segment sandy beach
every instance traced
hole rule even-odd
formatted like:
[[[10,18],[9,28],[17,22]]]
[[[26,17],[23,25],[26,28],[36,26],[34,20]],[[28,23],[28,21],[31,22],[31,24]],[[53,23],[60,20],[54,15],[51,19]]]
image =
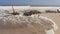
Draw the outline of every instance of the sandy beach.
[[[60,13],[44,13],[40,15],[51,19],[55,22],[56,22],[57,26],[58,24],[59,29],[55,31],[55,34],[59,34],[60,32]],[[46,9],[49,10],[54,10],[59,9],[60,11],[60,7],[36,7],[24,6],[17,6],[19,7],[15,6],[14,5],[14,9],[20,9],[18,10],[29,9],[37,9],[41,11],[45,11]],[[7,34],[20,34],[20,28],[15,28],[17,29],[6,29],[8,30],[4,29],[0,29],[0,34],[5,34],[6,33]],[[0,6],[0,9],[8,10],[12,9],[12,7],[10,6]],[[9,9],[7,9],[7,8],[8,8]],[[24,33],[23,32],[23,34],[24,34]],[[28,34],[28,33],[27,32],[27,34]],[[35,32],[35,34],[36,34],[36,33]],[[4,32],[4,33],[3,33],[3,32]]]
[[[59,29],[55,31],[55,34],[60,34],[60,13],[44,13],[46,14],[41,14],[42,16],[47,17],[51,19],[56,22],[57,26],[58,24]]]
[[[59,34],[60,33],[60,13],[44,13],[44,14],[41,14],[41,16],[47,17],[53,20],[53,21],[55,21],[59,28],[59,29],[55,31],[55,34]],[[28,32],[28,29],[25,28],[25,30],[22,29],[21,28],[17,28],[15,29],[14,27],[13,29],[0,29],[0,34],[20,34],[20,33],[25,34],[26,33],[26,34],[28,34],[28,33],[26,33],[26,32]],[[25,33],[22,33],[23,31],[26,31]],[[19,31],[23,30],[22,32]],[[39,30],[39,28],[38,27],[37,28]],[[35,25],[38,26],[38,25]],[[34,29],[33,30],[34,31]],[[27,31],[26,30],[27,30]],[[29,34],[30,34],[30,33]],[[35,34],[36,34],[36,33]]]

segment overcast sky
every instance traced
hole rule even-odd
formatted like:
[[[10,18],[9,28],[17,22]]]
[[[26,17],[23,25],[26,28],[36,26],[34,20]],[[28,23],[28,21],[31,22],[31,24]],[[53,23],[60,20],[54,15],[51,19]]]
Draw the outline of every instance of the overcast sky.
[[[60,0],[0,0],[0,5],[60,5]]]

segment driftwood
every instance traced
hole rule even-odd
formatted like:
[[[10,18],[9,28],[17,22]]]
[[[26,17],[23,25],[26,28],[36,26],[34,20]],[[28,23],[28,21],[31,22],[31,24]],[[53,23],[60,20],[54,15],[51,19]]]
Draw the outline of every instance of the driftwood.
[[[31,16],[33,14],[40,14],[41,12],[37,10],[32,10],[28,12],[25,12],[24,15],[27,16]]]
[[[60,13],[60,12],[57,8],[57,11],[50,10],[46,10],[46,13]]]
[[[57,13],[60,13],[59,9],[57,9]]]
[[[58,13],[56,11],[46,10],[46,13]]]

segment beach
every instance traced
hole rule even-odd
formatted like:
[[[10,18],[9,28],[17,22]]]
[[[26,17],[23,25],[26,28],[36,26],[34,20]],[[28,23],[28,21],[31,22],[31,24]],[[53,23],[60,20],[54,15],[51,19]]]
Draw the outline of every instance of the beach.
[[[17,10],[28,10],[26,9],[30,10],[28,9],[35,10],[36,9],[42,12],[45,12],[45,10],[55,10],[55,12],[58,8],[60,11],[60,7],[36,7],[24,6],[14,6],[14,9]],[[55,34],[59,34],[60,32],[60,13],[44,13],[40,14],[40,15],[48,18],[54,20],[52,21],[56,22],[57,25],[59,29],[55,31]],[[20,30],[22,29],[19,28],[15,28],[17,29],[0,29],[0,34],[6,34],[4,33],[9,34],[20,34]],[[9,10],[7,11],[12,10],[12,6],[0,6],[0,9],[3,10]],[[39,29],[38,27],[37,29]],[[25,34],[24,32],[23,34]],[[27,30],[27,29],[26,28],[26,30]],[[24,31],[25,31],[25,30],[24,29]],[[28,34],[28,33],[27,32],[27,34]],[[36,34],[36,33],[35,32],[35,34]]]
[[[55,34],[59,34],[60,32],[60,13],[44,13],[46,14],[41,14],[41,16],[47,17],[51,19],[55,22],[56,22],[56,23],[58,26],[58,30],[55,31]]]

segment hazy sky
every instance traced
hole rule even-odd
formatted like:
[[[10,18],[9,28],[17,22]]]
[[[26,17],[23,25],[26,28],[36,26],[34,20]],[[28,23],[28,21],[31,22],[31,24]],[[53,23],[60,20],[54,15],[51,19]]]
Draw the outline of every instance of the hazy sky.
[[[60,5],[60,0],[0,0],[0,5]]]

